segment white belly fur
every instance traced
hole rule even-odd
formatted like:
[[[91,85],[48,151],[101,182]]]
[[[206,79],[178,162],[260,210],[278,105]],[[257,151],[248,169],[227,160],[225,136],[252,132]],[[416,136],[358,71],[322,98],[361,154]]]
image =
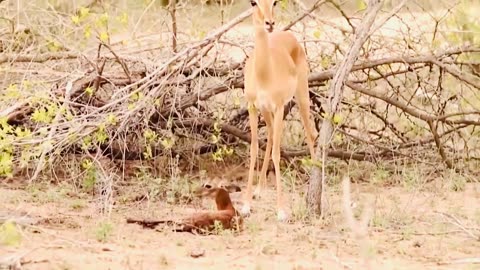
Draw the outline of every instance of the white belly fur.
[[[276,108],[275,104],[274,103],[271,99],[267,92],[261,89],[258,89],[256,94],[255,106],[258,110],[263,111],[275,112]]]

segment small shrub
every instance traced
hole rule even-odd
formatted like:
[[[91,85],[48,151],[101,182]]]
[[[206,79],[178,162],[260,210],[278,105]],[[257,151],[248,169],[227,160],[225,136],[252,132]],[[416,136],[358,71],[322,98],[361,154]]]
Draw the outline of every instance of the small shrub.
[[[111,234],[113,230],[113,225],[109,222],[101,222],[95,232],[96,235],[96,239],[100,242],[106,242],[111,235]]]

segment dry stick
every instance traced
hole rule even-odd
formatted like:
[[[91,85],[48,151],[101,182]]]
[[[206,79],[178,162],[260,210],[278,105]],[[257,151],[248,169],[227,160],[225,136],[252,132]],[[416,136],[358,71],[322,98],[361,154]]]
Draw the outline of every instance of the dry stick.
[[[42,63],[51,60],[75,59],[79,58],[77,53],[67,52],[62,52],[60,53],[48,53],[31,55],[11,54],[0,54],[0,64],[6,63],[9,62],[33,62]]]
[[[294,25],[298,22],[302,20],[304,18],[308,16],[326,2],[326,0],[317,0],[314,4],[310,9],[305,11],[304,14],[303,14],[295,19],[282,29],[282,31],[284,31],[288,30]]]
[[[451,223],[456,226],[468,235],[474,239],[478,241],[480,241],[480,235],[476,235],[469,230],[461,223],[459,219],[452,215],[448,213],[438,211],[434,211],[434,213],[436,213],[448,218],[449,220],[450,218]]]
[[[449,124],[459,124],[480,125],[480,121],[466,120],[461,119],[455,120],[450,120],[446,118],[455,116],[459,115],[456,113],[448,115],[438,116],[430,115],[415,108],[410,106],[406,103],[397,99],[389,98],[386,94],[376,91],[372,90],[368,90],[357,85],[349,81],[348,80],[345,84],[350,88],[354,90],[367,95],[383,101],[387,103],[400,109],[407,114],[427,122],[430,121],[440,121]]]
[[[124,71],[124,72],[129,80],[129,83],[132,83],[132,81],[131,77],[130,72],[127,65],[125,63],[117,54],[111,47],[111,46],[105,43],[102,43],[102,45],[108,49],[113,55],[117,61],[121,66]]]
[[[456,259],[448,261],[438,262],[438,265],[443,265],[460,264],[480,264],[480,257],[474,257],[470,258]]]
[[[392,17],[394,16],[401,10],[408,0],[404,0],[396,6],[387,14],[378,20],[378,24],[377,22],[375,26],[372,26],[369,32],[369,36],[370,36],[375,32],[383,25]]]
[[[434,121],[427,121],[428,124],[433,135],[434,141],[440,155],[443,161],[446,165],[448,169],[452,169],[453,167],[451,160],[449,160],[446,154],[443,146],[440,140],[440,138],[437,129],[438,122],[434,123],[432,122]]]
[[[336,113],[339,109],[340,104],[343,94],[344,83],[353,66],[361,48],[369,36],[368,34],[377,14],[381,8],[382,4],[380,0],[369,0],[368,6],[364,17],[361,24],[355,32],[357,36],[351,45],[344,60],[341,62],[336,71],[329,90],[329,96],[326,107],[326,121],[323,121],[317,145],[316,153],[314,159],[317,160],[322,159],[322,170],[317,166],[313,166],[311,173],[311,177],[307,195],[307,204],[309,208],[322,215],[324,211],[322,211],[324,206],[323,199],[325,184],[325,170],[326,150],[330,142],[330,139],[333,134],[333,126],[332,122]]]
[[[206,128],[212,128],[217,123],[211,119],[196,118],[196,119],[183,120],[173,121],[172,124],[173,126],[181,128],[195,128],[199,129]],[[328,151],[328,156],[343,159],[350,159],[362,161],[373,161],[372,157],[364,154],[359,154],[351,152],[342,151],[338,150],[332,150]],[[218,124],[218,127],[224,132],[234,136],[243,141],[250,143],[251,141],[250,133],[242,130],[234,126],[227,124]],[[281,148],[281,156],[285,158],[298,156],[302,156],[307,155],[308,151],[307,149],[297,150],[297,151]],[[259,147],[263,150],[265,150],[266,144],[266,140],[261,140],[259,143]],[[161,123],[159,127],[166,128],[166,123]]]
[[[177,28],[176,9],[176,0],[170,0],[170,4],[169,2],[170,7],[169,9],[172,20],[172,48],[174,53],[177,53]]]
[[[432,63],[443,69],[453,76],[462,81],[474,87],[478,90],[480,89],[480,79],[476,76],[458,70],[457,67],[448,65],[436,59],[432,59]]]

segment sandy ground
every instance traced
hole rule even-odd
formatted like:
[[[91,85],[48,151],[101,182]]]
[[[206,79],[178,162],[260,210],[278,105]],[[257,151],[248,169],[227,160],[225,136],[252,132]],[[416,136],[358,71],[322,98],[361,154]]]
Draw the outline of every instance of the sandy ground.
[[[185,233],[174,233],[160,227],[155,230],[144,229],[140,226],[125,223],[125,217],[157,218],[179,216],[211,207],[211,203],[207,201],[198,201],[180,206],[169,205],[162,201],[128,203],[117,200],[110,217],[111,230],[106,232],[106,237],[98,236],[107,217],[99,212],[91,195],[75,194],[67,188],[51,187],[47,190],[39,189],[13,189],[7,186],[0,189],[1,216],[30,216],[40,221],[35,225],[17,226],[22,238],[18,246],[0,246],[0,262],[12,257],[21,258],[22,269],[189,269],[193,267],[197,269],[367,269],[362,258],[369,258],[371,269],[480,269],[480,264],[452,264],[458,259],[479,257],[480,251],[480,211],[478,207],[480,196],[480,184],[468,184],[463,192],[446,192],[444,188],[434,188],[422,192],[406,188],[372,188],[356,185],[352,186],[354,201],[362,203],[358,199],[367,194],[373,195],[375,199],[374,215],[370,223],[368,248],[363,250],[348,231],[341,216],[340,194],[331,189],[329,196],[329,215],[324,219],[305,219],[297,198],[290,198],[292,210],[295,220],[293,224],[278,224],[275,219],[273,186],[269,188],[264,197],[254,202],[253,206],[255,211],[245,222],[244,230],[238,234],[226,230],[216,235],[202,236]],[[200,258],[192,258],[191,253],[204,253]]]

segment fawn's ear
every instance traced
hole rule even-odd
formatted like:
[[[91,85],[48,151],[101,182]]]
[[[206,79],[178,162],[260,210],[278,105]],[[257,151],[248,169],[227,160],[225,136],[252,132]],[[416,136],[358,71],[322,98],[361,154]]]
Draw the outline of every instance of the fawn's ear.
[[[203,183],[205,184],[202,184],[201,188],[202,186],[202,188],[211,189],[213,186],[212,185],[208,183]]]
[[[226,190],[227,190],[227,192],[231,193],[236,192],[240,192],[241,190],[242,189],[238,186],[234,184],[230,184],[230,185],[221,186]]]

